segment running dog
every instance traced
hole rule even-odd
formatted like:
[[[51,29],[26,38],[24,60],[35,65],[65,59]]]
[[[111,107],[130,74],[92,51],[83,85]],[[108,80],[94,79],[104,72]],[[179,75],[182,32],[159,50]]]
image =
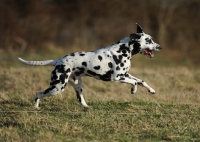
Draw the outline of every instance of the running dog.
[[[131,35],[125,38],[110,46],[96,50],[92,52],[79,52],[68,54],[61,58],[56,60],[36,61],[28,61],[18,58],[22,63],[29,65],[41,65],[39,66],[48,65],[55,66],[55,67],[51,74],[51,79],[50,86],[46,90],[36,93],[35,103],[35,107],[38,108],[40,99],[46,96],[51,96],[56,95],[64,91],[64,89],[68,82],[72,85],[75,90],[78,101],[85,107],[89,107],[88,106],[83,96],[82,81],[81,77],[86,76],[94,77],[94,78],[105,81],[115,81],[123,83],[127,83],[132,85],[131,92],[132,94],[136,93],[137,89],[137,84],[146,87],[149,92],[153,94],[155,93],[155,90],[148,85],[147,83],[142,80],[135,77],[128,73],[131,66],[131,60],[133,55],[140,53],[151,58],[155,57],[153,51],[158,51],[163,48],[158,44],[153,41],[151,36],[144,33],[140,25],[136,23],[137,27],[137,33],[129,34]]]

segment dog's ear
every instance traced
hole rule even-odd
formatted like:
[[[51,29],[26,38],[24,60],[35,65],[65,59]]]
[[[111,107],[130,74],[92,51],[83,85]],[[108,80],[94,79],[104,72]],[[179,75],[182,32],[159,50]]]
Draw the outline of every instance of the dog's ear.
[[[129,36],[131,40],[133,40],[138,39],[142,36],[136,33],[132,33],[134,34],[130,34],[130,36]]]
[[[143,31],[140,25],[136,23],[137,27],[137,33],[143,33]]]

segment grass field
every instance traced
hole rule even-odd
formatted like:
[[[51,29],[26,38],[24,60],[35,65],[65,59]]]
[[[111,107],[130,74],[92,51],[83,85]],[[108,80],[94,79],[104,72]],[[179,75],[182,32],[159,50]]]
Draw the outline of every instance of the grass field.
[[[50,73],[53,67],[37,67],[25,66],[17,61],[17,57],[20,56],[26,59],[41,60],[61,57],[68,51],[50,49],[48,53],[41,51],[30,53],[10,52],[0,51],[0,58],[1,62],[0,77],[0,141],[53,141],[145,141],[200,141],[200,68],[190,65],[189,61],[185,59],[175,59],[162,57],[162,55],[156,54],[153,60],[141,55],[133,56],[131,74],[146,81],[150,86],[156,90],[156,94],[151,96],[145,88],[139,86],[136,94],[130,95],[131,85],[116,83],[98,81],[92,78],[83,78],[85,98],[90,108],[82,108],[76,99],[75,93],[71,86],[67,86],[64,92],[57,96],[42,99],[40,104],[41,110],[36,110],[33,106],[36,92],[46,89],[49,83]]]

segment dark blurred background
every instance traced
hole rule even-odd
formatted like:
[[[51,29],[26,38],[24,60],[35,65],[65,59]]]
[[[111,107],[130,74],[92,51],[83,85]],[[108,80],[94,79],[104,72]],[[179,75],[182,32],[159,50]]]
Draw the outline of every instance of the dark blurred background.
[[[80,50],[92,50],[110,45],[136,31],[136,22],[142,26],[145,32],[153,37],[155,42],[161,44],[163,48],[162,53],[164,55],[174,57],[181,57],[190,58],[194,64],[199,63],[200,46],[200,0],[0,0],[0,49],[8,51],[10,50],[15,51],[38,50],[52,46],[56,48],[65,48],[67,49],[76,48]]]

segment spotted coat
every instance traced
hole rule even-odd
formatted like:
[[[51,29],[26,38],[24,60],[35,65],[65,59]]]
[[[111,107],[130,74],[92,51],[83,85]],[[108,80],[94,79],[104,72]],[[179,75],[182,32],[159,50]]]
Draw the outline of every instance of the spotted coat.
[[[131,66],[131,60],[132,56],[138,53],[144,54],[151,58],[154,56],[153,51],[159,51],[162,47],[158,44],[152,41],[152,37],[144,33],[141,26],[137,25],[137,33],[131,34],[127,37],[110,46],[103,48],[90,52],[78,52],[69,54],[57,60],[37,61],[26,61],[20,58],[18,59],[22,62],[29,65],[52,65],[56,67],[51,74],[51,80],[50,85],[47,89],[36,94],[35,105],[37,107],[39,107],[39,102],[42,97],[55,95],[61,93],[64,89],[68,82],[74,87],[78,101],[84,106],[86,107],[88,106],[85,101],[83,96],[83,92],[82,83],[81,77],[86,76],[94,77],[99,80],[108,81],[114,81],[131,84],[132,86],[131,93],[136,93],[137,89],[137,85],[145,86],[150,93],[155,93],[154,89],[151,88],[146,82],[131,75],[128,72]]]

